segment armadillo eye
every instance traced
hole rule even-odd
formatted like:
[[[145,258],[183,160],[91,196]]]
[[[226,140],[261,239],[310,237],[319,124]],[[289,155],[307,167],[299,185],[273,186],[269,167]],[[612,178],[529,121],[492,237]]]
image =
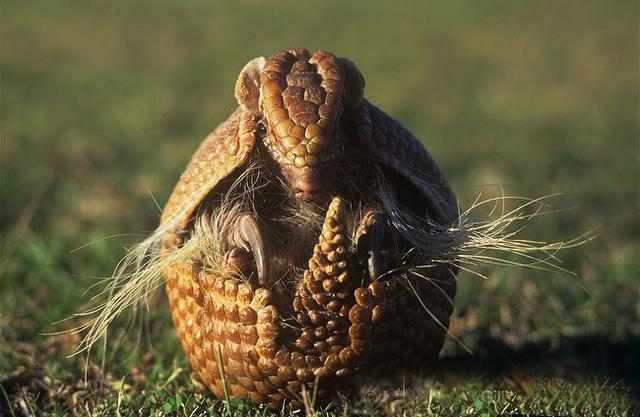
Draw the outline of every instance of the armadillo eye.
[[[267,134],[268,130],[264,120],[262,120],[257,123],[256,130],[256,134],[260,139],[264,138]]]

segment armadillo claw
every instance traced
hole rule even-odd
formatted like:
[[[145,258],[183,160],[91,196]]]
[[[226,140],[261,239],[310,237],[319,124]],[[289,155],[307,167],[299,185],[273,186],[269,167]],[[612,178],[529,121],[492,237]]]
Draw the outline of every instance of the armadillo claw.
[[[252,254],[255,261],[255,265],[258,278],[259,285],[266,285],[269,281],[268,272],[269,274],[269,248],[265,241],[264,237],[258,224],[254,217],[248,214],[243,214],[237,219],[235,228],[232,233],[232,241],[236,246],[236,248],[241,248]],[[236,265],[237,269],[243,270],[245,268],[240,268]]]
[[[387,272],[389,265],[387,257],[390,253],[398,253],[396,233],[389,225],[386,217],[381,211],[375,210],[369,210],[363,217],[356,233],[357,251],[358,257],[361,264],[367,272],[371,281],[377,281],[383,273]]]

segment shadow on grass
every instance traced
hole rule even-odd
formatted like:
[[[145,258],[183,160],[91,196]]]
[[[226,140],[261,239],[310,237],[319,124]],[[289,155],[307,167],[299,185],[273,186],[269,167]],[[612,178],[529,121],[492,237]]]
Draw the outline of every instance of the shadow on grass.
[[[471,355],[463,353],[442,357],[429,372],[438,374],[452,372],[471,373],[493,377],[515,370],[535,372],[541,376],[562,377],[573,374],[584,374],[621,381],[636,386],[640,380],[640,335],[631,335],[618,341],[612,341],[604,335],[587,335],[589,336],[562,337],[557,341],[543,341],[525,344],[515,348],[506,344],[501,338],[482,337]]]
[[[399,370],[391,366],[383,370],[375,370],[363,377],[351,398],[362,398],[355,403],[367,402],[374,404],[375,408],[389,414],[404,412],[409,414],[432,413],[447,415],[459,413],[481,414],[485,411],[496,413],[527,413],[567,415],[578,413],[582,415],[631,415],[640,410],[640,363],[636,353],[640,351],[640,337],[632,335],[618,341],[612,341],[601,335],[564,337],[554,342],[544,341],[513,347],[498,338],[481,337],[472,354],[454,353],[443,357],[433,364],[408,370]]]

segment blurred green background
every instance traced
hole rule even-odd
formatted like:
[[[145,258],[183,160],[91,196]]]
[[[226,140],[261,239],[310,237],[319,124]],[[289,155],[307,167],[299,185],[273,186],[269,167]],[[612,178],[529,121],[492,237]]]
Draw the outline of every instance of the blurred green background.
[[[564,240],[598,227],[596,240],[563,254],[564,265],[578,276],[498,267],[486,271],[487,281],[462,272],[452,332],[473,349],[471,356],[449,340],[439,363],[416,374],[367,379],[362,389],[322,411],[327,414],[404,412],[408,415],[515,412],[580,413],[584,415],[631,415],[638,389],[640,339],[639,270],[638,3],[634,1],[448,2],[229,2],[163,1],[36,1],[3,3],[0,28],[2,56],[0,334],[0,415],[24,412],[130,414],[185,414],[232,409],[206,395],[192,378],[172,331],[164,300],[159,296],[148,323],[153,348],[131,336],[107,363],[107,374],[92,377],[107,384],[105,390],[82,386],[82,359],[65,359],[77,339],[41,336],[87,301],[82,293],[101,276],[108,276],[128,246],[156,227],[160,215],[152,196],[162,205],[197,144],[234,109],[233,83],[241,67],[252,58],[292,47],[328,50],[353,60],[367,79],[366,95],[421,138],[454,186],[465,208],[480,191],[495,196],[500,182],[507,194],[535,197],[562,192],[551,202],[554,209],[571,209],[539,219],[527,231],[526,236],[548,241]],[[241,404],[232,404],[234,411],[256,411]]]

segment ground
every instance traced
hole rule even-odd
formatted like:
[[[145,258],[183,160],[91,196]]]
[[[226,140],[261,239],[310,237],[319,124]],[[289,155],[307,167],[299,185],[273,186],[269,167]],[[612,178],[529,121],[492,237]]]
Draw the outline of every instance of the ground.
[[[524,233],[529,238],[558,242],[594,229],[595,240],[561,254],[564,266],[578,275],[503,267],[483,268],[486,279],[461,272],[451,333],[471,349],[471,355],[449,339],[438,363],[407,373],[389,371],[363,377],[358,386],[327,404],[311,404],[320,415],[403,413],[407,415],[439,415],[525,413],[572,415],[632,415],[638,412],[640,328],[639,286],[638,49],[638,5],[632,1],[505,2],[396,5],[391,2],[274,3],[255,0],[215,4],[207,1],[76,2],[72,1],[5,3],[2,18],[2,89],[0,321],[0,415],[50,414],[189,415],[231,413],[265,414],[264,410],[238,402],[227,403],[211,397],[192,376],[172,330],[162,291],[152,300],[147,320],[121,340],[110,339],[102,373],[101,346],[85,365],[83,356],[69,358],[78,336],[44,336],[78,322],[55,323],[80,310],[94,290],[85,291],[111,272],[125,249],[156,227],[161,206],[199,141],[234,108],[233,81],[244,64],[252,58],[290,47],[323,48],[354,60],[367,79],[366,96],[411,129],[432,153],[459,195],[462,207],[470,205],[479,192],[494,196],[500,183],[506,194],[532,197],[560,193],[550,204],[561,212],[536,220]]]

